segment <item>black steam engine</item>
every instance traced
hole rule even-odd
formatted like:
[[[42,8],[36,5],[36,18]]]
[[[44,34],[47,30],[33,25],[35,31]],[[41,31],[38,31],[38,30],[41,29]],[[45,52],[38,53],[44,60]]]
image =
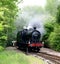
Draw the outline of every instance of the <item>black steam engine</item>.
[[[33,28],[35,29],[29,29],[31,30],[26,29],[22,29],[24,30],[18,32],[17,35],[17,45],[19,48],[23,48],[27,50],[27,51],[30,50],[36,50],[38,53],[40,49],[43,45],[40,40],[41,36],[41,34],[37,29],[36,31],[36,27]]]

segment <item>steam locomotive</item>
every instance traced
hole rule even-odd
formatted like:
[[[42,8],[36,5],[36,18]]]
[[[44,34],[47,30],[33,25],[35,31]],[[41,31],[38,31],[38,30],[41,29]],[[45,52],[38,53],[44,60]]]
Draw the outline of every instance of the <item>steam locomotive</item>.
[[[36,27],[35,27],[32,29],[27,30],[29,29],[23,29],[23,30],[18,32],[17,35],[17,44],[18,48],[22,48],[26,49],[26,51],[34,50],[38,52],[39,52],[40,49],[43,45],[41,41],[40,42],[41,34],[37,29],[36,31]]]

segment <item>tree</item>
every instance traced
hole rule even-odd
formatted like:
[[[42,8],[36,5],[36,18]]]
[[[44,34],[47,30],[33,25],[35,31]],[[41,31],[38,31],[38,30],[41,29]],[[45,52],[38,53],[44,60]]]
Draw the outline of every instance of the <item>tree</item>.
[[[60,25],[59,27],[60,23],[60,5],[56,5],[59,3],[55,4],[53,3],[55,2],[59,2],[54,0],[52,1],[53,0],[50,1],[48,0],[48,4],[47,8],[49,12],[50,15],[51,13],[52,18],[55,17],[55,20],[54,20],[50,23],[45,24],[45,27],[47,32],[44,36],[44,37],[47,41],[48,42],[44,44],[47,46],[49,45],[49,47],[57,51],[60,51],[60,43],[59,45],[60,41]],[[50,21],[52,20],[47,20]],[[53,21],[53,25],[52,23]],[[50,3],[50,4],[49,5],[49,3]]]
[[[9,41],[8,37],[9,39],[9,34],[12,32],[13,28],[13,23],[16,17],[16,16],[18,9],[16,3],[18,0],[0,0],[0,45],[5,46],[6,46],[6,43],[8,39]],[[11,37],[10,36],[10,38],[11,38]]]
[[[53,33],[52,31],[48,39],[50,44],[49,43],[50,47],[51,48],[57,51],[60,51],[60,27],[59,24],[56,28],[55,26]]]
[[[57,17],[56,21],[59,25],[60,23],[60,5],[58,5],[57,12],[56,19]]]
[[[55,22],[49,21],[50,22],[45,22],[45,26],[44,24],[46,32],[45,35],[44,35],[42,40],[45,42],[44,45],[46,47],[50,47],[49,44],[48,39],[51,33],[52,31],[53,33],[54,27]]]
[[[58,1],[59,0],[47,0],[46,11],[53,16],[55,16],[57,11]]]

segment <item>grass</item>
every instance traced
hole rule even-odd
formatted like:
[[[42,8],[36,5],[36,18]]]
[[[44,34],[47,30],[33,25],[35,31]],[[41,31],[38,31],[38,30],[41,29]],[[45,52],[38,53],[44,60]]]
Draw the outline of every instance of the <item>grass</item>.
[[[43,61],[32,56],[28,55],[28,56],[22,53],[18,53],[14,51],[2,51],[4,52],[0,52],[0,64],[45,64]]]

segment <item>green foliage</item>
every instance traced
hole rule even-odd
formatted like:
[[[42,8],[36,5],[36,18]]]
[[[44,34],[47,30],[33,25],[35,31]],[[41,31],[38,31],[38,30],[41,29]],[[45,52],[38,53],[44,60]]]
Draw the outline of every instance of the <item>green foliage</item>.
[[[46,22],[44,26],[45,26],[46,33],[43,37],[43,41],[45,42],[44,45],[45,47],[49,47],[49,44],[48,39],[51,33],[54,29],[54,23],[56,22],[53,22],[49,21],[51,22]]]
[[[56,21],[59,25],[60,23],[60,5],[58,5],[57,12],[56,18],[58,19]]]
[[[19,0],[0,0],[0,44],[4,44],[2,45],[5,46],[8,39],[9,38],[8,34],[11,33],[12,33],[12,26],[14,29],[14,27],[13,23],[15,18],[16,18],[16,14],[18,10],[17,5],[16,7],[16,2]]]
[[[1,53],[4,49],[1,45],[0,47],[0,51]]]
[[[51,33],[48,40],[49,40],[50,46],[51,48],[57,51],[60,51],[60,26],[57,27],[56,26],[53,32],[51,32]]]
[[[2,21],[0,24],[0,31],[3,31],[4,29],[3,24],[2,26]]]
[[[48,47],[49,47],[57,51],[60,51],[60,25],[59,27],[60,23],[60,6],[59,4],[58,6],[59,2],[58,0],[47,0],[46,10],[47,10],[53,19],[53,16],[55,20],[52,20],[52,22],[50,23],[45,24],[46,33],[43,38],[43,39],[45,42],[45,46]],[[51,19],[50,20],[48,19],[47,21],[51,21]]]
[[[48,22],[45,24],[45,28],[47,32],[47,33],[51,33],[53,31],[54,27],[54,22]]]
[[[54,16],[56,15],[57,10],[58,0],[47,0],[46,11],[50,12],[48,13]]]

